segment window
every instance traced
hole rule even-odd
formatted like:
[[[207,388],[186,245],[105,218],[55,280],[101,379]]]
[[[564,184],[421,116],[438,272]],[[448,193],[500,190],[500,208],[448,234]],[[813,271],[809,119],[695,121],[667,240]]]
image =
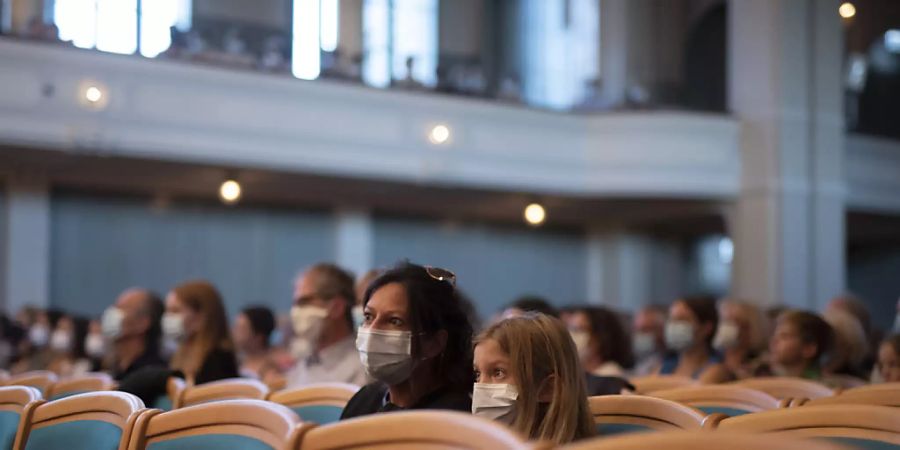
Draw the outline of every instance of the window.
[[[599,6],[597,0],[522,0],[521,27],[523,34],[523,48],[522,57],[524,97],[528,103],[551,108],[564,109],[572,106],[583,98],[588,82],[599,77]]]
[[[363,79],[367,84],[378,87],[387,87],[393,79],[402,79],[408,76],[406,62],[411,57],[414,61],[412,77],[418,82],[426,86],[434,86],[436,82],[436,74],[438,47],[438,0],[365,0],[363,8],[363,43],[365,55],[363,66]]]
[[[322,69],[321,51],[334,52],[338,47],[339,5],[338,0],[293,0],[292,57],[292,72],[296,78],[311,80],[318,78]]]
[[[59,29],[59,38],[64,41],[70,41],[78,47],[123,54],[134,54],[140,48],[140,54],[149,57],[154,57],[167,49],[171,43],[170,38],[170,27],[175,26],[183,31],[190,27],[191,0],[145,0],[140,3],[140,15],[138,9],[138,0],[55,0],[53,12],[54,22]],[[139,37],[137,25],[140,17],[141,32]]]

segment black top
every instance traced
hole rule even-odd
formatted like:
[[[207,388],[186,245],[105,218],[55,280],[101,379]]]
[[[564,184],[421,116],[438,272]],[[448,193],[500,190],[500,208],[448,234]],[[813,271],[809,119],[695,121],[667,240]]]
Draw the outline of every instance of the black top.
[[[469,392],[455,392],[445,388],[441,388],[427,395],[414,405],[408,408],[403,408],[391,403],[389,397],[388,386],[379,382],[366,385],[352,397],[343,410],[341,420],[377,413],[408,410],[425,409],[438,409],[471,412],[471,396]]]
[[[239,376],[239,372],[236,357],[233,351],[220,349],[215,349],[209,352],[195,376],[194,384],[201,384],[228,378],[235,378]]]
[[[636,391],[635,387],[623,378],[607,376],[598,376],[585,372],[587,396],[617,395],[621,394],[623,390],[628,391]]]
[[[140,369],[147,367],[167,367],[168,365],[166,361],[160,356],[158,352],[148,349],[123,370],[116,369],[113,373],[113,377],[116,381],[120,381]]]

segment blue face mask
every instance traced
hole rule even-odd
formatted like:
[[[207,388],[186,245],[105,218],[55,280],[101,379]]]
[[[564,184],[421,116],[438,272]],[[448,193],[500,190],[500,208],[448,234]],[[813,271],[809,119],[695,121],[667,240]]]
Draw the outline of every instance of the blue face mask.
[[[365,320],[364,308],[360,305],[358,305],[353,307],[351,311],[354,327],[357,329],[361,327]]]
[[[279,346],[283,343],[284,337],[282,330],[277,328],[270,334],[269,341],[270,346],[275,347]]]

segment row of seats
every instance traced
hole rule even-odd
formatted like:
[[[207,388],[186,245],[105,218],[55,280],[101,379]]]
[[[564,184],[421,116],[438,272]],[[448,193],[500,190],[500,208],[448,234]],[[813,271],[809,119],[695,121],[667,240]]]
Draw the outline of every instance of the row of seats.
[[[49,402],[41,401],[38,389],[22,386],[0,387],[0,412],[13,414],[20,408],[16,434],[11,448],[18,450],[298,450],[377,449],[398,448],[447,449],[552,448],[541,443],[529,443],[499,424],[459,412],[419,411],[374,415],[322,426],[304,422],[286,406],[259,400],[227,400],[204,403],[167,412],[144,408],[140,400],[129,394],[118,392],[100,392],[80,394]],[[667,439],[684,440],[681,446],[666,441],[666,448],[703,448],[698,442],[706,442],[708,448],[763,448],[763,442],[773,442],[764,448],[803,448],[837,448],[826,444],[785,440],[759,435],[775,433],[804,438],[817,437],[841,444],[850,444],[869,449],[893,448],[900,443],[900,422],[896,408],[867,405],[827,405],[780,409],[728,418],[711,425],[698,410],[663,399],[643,396],[610,396],[591,398],[591,408],[604,436],[567,446],[574,449],[641,448],[634,442],[648,442],[662,437],[610,439],[611,433],[602,427],[614,422],[666,431],[678,431],[694,433],[689,435],[672,435]],[[743,436],[757,434],[753,439]]]

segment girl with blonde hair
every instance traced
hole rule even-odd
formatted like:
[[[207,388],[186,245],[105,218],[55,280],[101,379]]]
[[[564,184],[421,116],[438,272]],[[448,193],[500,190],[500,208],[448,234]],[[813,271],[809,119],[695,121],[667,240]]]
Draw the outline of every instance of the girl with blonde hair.
[[[503,320],[491,326],[476,339],[474,354],[475,381],[472,408],[474,414],[503,422],[530,439],[551,441],[557,444],[563,444],[594,435],[594,425],[589,411],[583,371],[580,365],[577,350],[565,325],[557,319],[541,314],[528,313],[522,316]]]

